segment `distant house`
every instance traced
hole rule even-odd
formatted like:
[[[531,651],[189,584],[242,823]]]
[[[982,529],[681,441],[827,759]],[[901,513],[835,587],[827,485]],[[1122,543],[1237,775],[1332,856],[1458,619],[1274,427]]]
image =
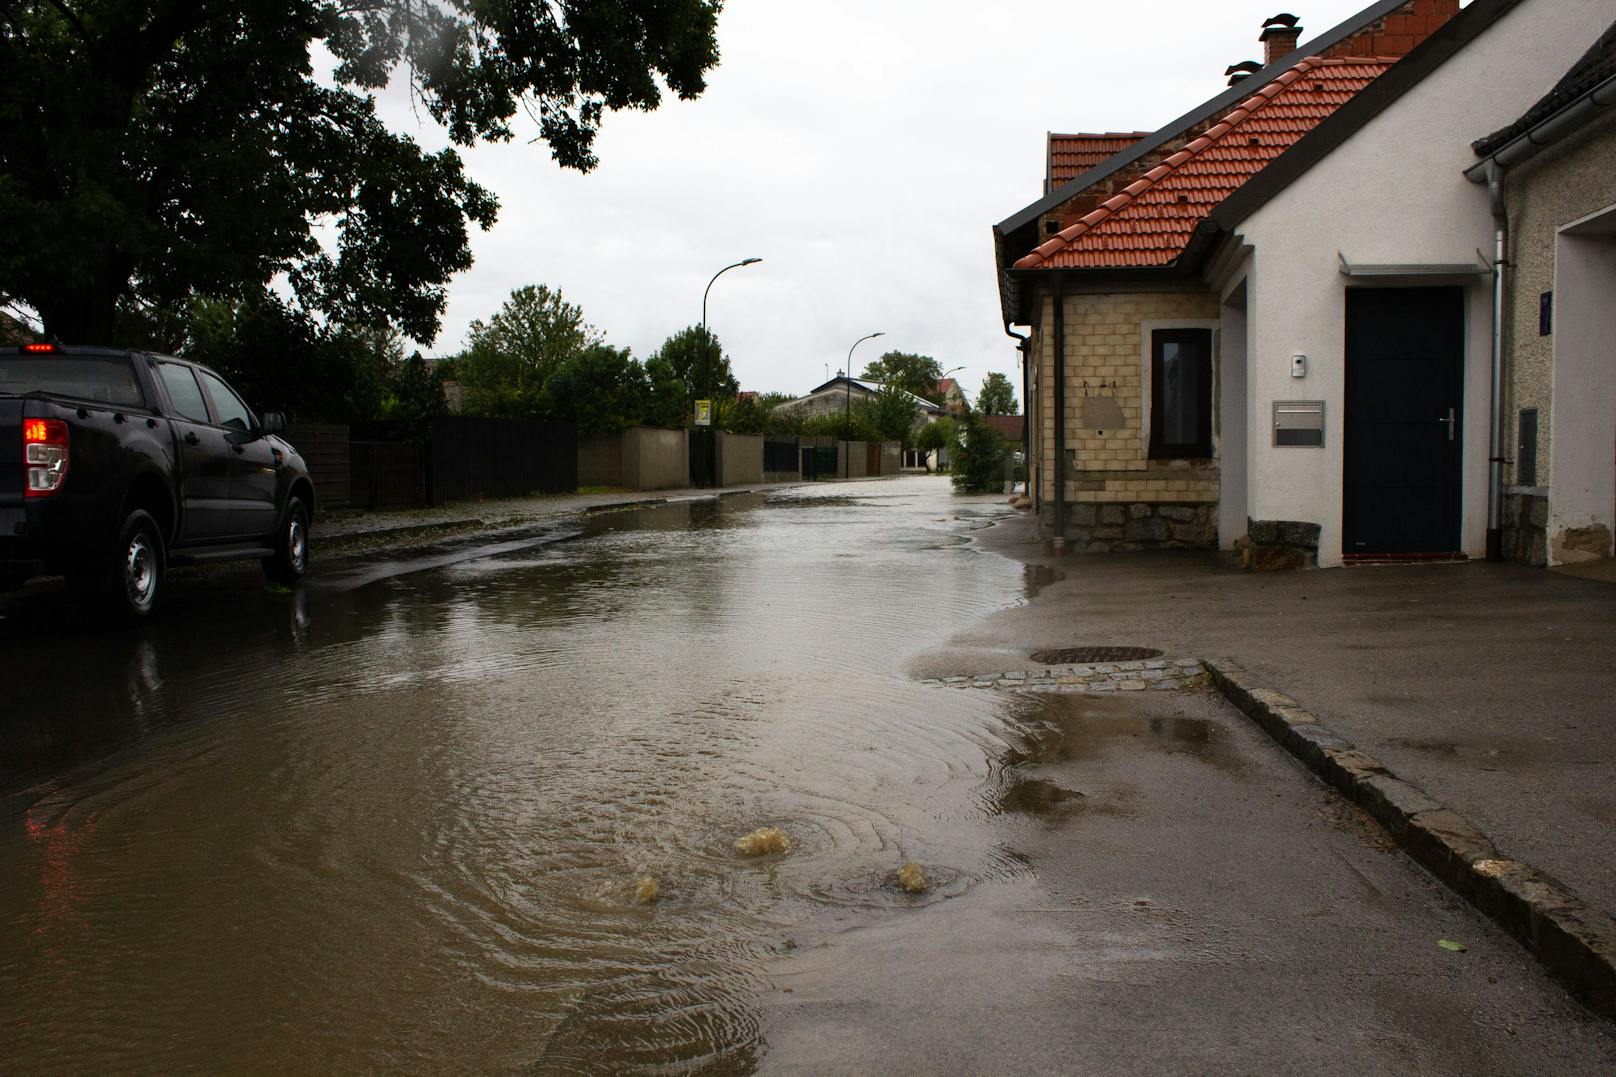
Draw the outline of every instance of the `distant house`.
[[[1489,380],[1493,267],[1476,252],[1492,250],[1494,231],[1485,190],[1465,182],[1470,138],[1515,119],[1586,49],[1594,9],[1613,14],[1613,0],[1476,0],[1461,12],[1458,0],[1381,0],[1303,46],[1295,16],[1276,16],[1262,28],[1265,61],[1232,65],[1231,88],[1030,205],[994,228],[1005,327],[1026,326],[1033,497],[1048,533],[1089,551],[1180,545],[1240,548],[1257,567],[1332,564],[1363,557],[1481,555],[1488,542]]]
[[[794,412],[805,418],[842,412],[860,401],[873,397],[886,388],[880,383],[840,375],[810,391],[807,395],[783,402],[775,407],[776,412]],[[917,411],[916,427],[944,414],[944,409],[928,400],[911,393],[907,394],[915,403]]]
[[[955,415],[961,414],[968,408],[968,402],[964,392],[956,380],[951,378],[943,378],[937,384],[937,394],[941,399],[943,408],[948,414]]]
[[[1023,443],[1026,423],[1025,417],[1020,415],[992,415],[984,417],[986,423],[995,429],[1014,450],[1020,451]]]

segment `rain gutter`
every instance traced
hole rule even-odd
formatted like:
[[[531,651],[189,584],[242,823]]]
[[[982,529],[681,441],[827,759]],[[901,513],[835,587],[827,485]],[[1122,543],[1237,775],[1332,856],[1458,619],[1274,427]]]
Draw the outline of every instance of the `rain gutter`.
[[[1024,493],[1032,502],[1032,481],[1031,427],[1032,405],[1030,394],[1030,356],[1029,352],[1030,334],[1017,333],[1011,329],[1010,323],[1006,322],[1003,327],[1006,335],[1016,340],[1021,359],[1022,377],[1022,396],[1024,416],[1023,449],[1024,485]],[[1037,503],[1033,500],[1033,510],[1037,513]]]

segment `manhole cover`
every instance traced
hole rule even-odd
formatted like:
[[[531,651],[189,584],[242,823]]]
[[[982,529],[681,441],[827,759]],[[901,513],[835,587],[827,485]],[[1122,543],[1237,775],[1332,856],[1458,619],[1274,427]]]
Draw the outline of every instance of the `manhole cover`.
[[[1099,646],[1041,650],[1030,655],[1031,660],[1049,665],[1083,664],[1145,660],[1159,657],[1163,652],[1156,649],[1136,647]]]

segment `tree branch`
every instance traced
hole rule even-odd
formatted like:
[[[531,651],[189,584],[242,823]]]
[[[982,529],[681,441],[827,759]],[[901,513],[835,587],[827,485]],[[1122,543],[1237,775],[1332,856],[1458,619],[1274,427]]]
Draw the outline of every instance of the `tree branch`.
[[[54,8],[73,25],[82,41],[87,45],[94,44],[87,29],[76,13],[69,8],[63,0],[49,0],[50,6]]]

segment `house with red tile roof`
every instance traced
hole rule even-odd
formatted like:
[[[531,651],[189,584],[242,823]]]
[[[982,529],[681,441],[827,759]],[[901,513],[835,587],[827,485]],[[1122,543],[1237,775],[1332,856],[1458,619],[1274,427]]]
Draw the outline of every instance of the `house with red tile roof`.
[[[1474,513],[1476,461],[1469,460],[1464,490],[1450,483],[1444,519],[1400,527],[1431,494],[1431,460],[1410,461],[1381,402],[1429,372],[1376,358],[1399,347],[1475,349],[1478,312],[1488,309],[1490,265],[1452,253],[1454,236],[1489,242],[1473,225],[1453,147],[1474,137],[1453,121],[1510,112],[1521,94],[1495,86],[1467,60],[1482,38],[1517,49],[1506,70],[1555,62],[1578,20],[1610,0],[1476,0],[1461,13],[1458,0],[1383,0],[1303,46],[1295,16],[1278,15],[1262,28],[1265,62],[1234,65],[1229,89],[1001,222],[994,230],[1005,331],[1024,339],[1024,398],[1028,400],[1031,494],[1052,538],[1091,551],[1174,545],[1241,547],[1260,565],[1333,564],[1351,556],[1466,552],[1484,540]],[[1454,423],[1437,426],[1473,457],[1479,428],[1485,503],[1485,422],[1458,427],[1458,414],[1485,414],[1455,398]],[[1338,152],[1363,139],[1363,128],[1374,127],[1374,162]],[[1550,31],[1542,42],[1511,12],[1523,6]],[[1427,88],[1456,72],[1469,81],[1437,100]],[[1348,408],[1346,372],[1354,349],[1364,353],[1350,362],[1360,394]],[[1349,465],[1342,450],[1349,439],[1363,449]],[[1434,222],[1466,223],[1444,238]],[[1469,365],[1451,375],[1473,388]],[[1263,242],[1254,242],[1250,220],[1260,220]]]

